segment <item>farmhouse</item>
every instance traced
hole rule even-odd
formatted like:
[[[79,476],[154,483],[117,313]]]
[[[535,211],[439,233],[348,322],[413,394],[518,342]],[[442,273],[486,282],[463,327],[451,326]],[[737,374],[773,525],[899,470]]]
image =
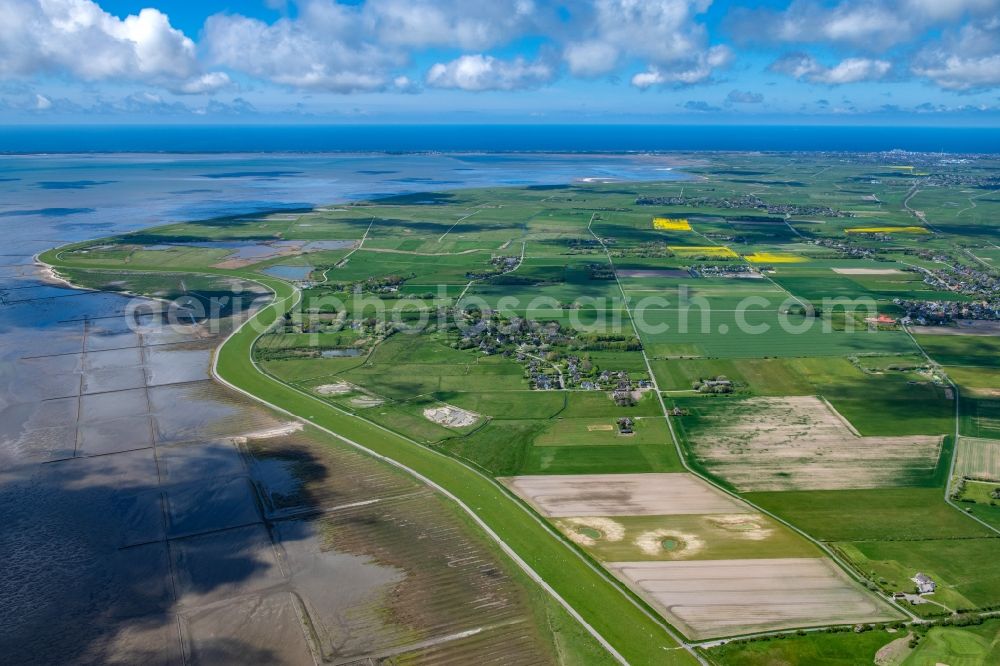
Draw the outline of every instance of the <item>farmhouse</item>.
[[[634,434],[634,420],[628,417],[618,418],[617,423],[620,435],[630,435]]]
[[[929,577],[922,573],[918,573],[911,579],[916,585],[917,591],[921,594],[926,594],[933,593],[936,588],[936,583]]]

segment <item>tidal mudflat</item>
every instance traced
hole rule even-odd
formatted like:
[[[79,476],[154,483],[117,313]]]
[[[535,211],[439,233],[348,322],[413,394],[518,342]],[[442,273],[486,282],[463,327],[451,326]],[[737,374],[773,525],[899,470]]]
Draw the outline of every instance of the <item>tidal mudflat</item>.
[[[302,158],[302,169],[277,177],[257,172],[264,166],[295,161],[291,158],[133,156],[85,158],[2,158],[19,180],[0,185],[0,209],[8,235],[0,259],[0,551],[8,573],[0,580],[0,650],[11,663],[298,663],[388,659],[544,663],[556,660],[545,614],[554,611],[529,597],[536,594],[451,506],[413,480],[316,432],[305,431],[210,379],[211,352],[227,331],[194,326],[185,332],[160,327],[151,315],[139,331],[128,324],[126,295],[74,289],[51,279],[31,258],[44,248],[169,221],[305,207],[362,193],[416,191],[437,181],[393,183],[364,166],[383,159],[370,157]],[[569,173],[591,173],[593,166],[572,158],[526,158],[532,165],[430,156],[398,158],[392,174],[459,174],[467,184],[569,180]],[[23,205],[40,182],[75,181],[80,173],[101,170],[108,175],[85,189],[46,189],[46,206]],[[600,166],[601,172],[635,176],[646,167],[626,158]]]

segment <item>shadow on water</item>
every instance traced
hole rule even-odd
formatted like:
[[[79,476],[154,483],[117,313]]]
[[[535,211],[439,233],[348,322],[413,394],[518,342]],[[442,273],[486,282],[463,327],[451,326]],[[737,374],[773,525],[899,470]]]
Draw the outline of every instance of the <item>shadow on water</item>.
[[[19,209],[0,212],[0,218],[28,216],[55,217],[64,217],[79,214],[92,213],[97,212],[92,208],[39,208],[37,209]]]
[[[199,663],[278,663],[286,646],[265,646],[245,632],[200,631],[192,642],[179,616],[197,615],[201,607],[287,583],[270,538],[275,525],[262,507],[271,503],[270,483],[286,493],[286,502],[307,513],[319,506],[309,492],[295,492],[299,477],[319,484],[329,475],[326,465],[307,450],[298,448],[276,448],[266,458],[293,466],[292,474],[250,480],[241,454],[228,442],[204,442],[140,450],[9,468],[0,479],[0,558],[7,570],[0,583],[0,649],[7,663],[32,664],[75,663],[178,663],[187,658]],[[308,531],[283,530],[284,547],[294,547],[287,540],[308,537]],[[252,487],[259,486],[265,496],[256,500]],[[227,485],[241,489],[236,493],[223,490]],[[182,656],[182,644],[189,645],[187,657]]]
[[[456,199],[456,195],[451,193],[429,192],[424,193],[413,193],[384,196],[373,200],[374,204],[395,205],[439,205],[455,203]]]

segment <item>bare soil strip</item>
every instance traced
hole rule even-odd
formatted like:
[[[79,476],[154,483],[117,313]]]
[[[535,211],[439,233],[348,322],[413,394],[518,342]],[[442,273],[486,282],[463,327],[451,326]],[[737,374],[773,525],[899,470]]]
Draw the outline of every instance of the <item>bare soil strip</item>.
[[[868,275],[893,275],[902,274],[905,272],[897,269],[856,268],[833,268],[832,270],[836,273],[844,275],[857,275],[861,276]]]
[[[691,474],[683,473],[663,473],[659,474],[616,474],[525,476],[502,479],[504,483],[543,514],[549,517],[621,516],[738,513],[745,511],[745,506]]]

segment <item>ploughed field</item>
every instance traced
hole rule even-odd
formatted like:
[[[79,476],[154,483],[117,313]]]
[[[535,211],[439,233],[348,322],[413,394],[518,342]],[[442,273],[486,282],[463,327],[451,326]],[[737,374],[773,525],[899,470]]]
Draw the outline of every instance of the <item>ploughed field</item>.
[[[680,419],[693,456],[706,470],[742,491],[867,488],[901,485],[932,476],[937,465],[943,436],[863,437],[828,402],[813,396],[765,397],[711,403],[684,402],[693,416]]]
[[[898,619],[898,612],[871,595],[814,546],[784,526],[689,473],[666,474],[628,474],[507,477],[504,482],[551,521],[570,539],[601,561],[604,566],[687,635],[700,638],[821,624],[861,623]]]
[[[568,561],[601,566],[601,589],[631,608],[634,593],[688,641],[809,627],[872,625],[1000,607],[1000,572],[984,563],[1000,537],[1000,511],[991,501],[992,483],[999,481],[1000,399],[996,396],[998,328],[981,319],[996,285],[993,242],[1000,200],[979,195],[997,164],[983,157],[960,163],[919,155],[920,169],[899,168],[899,155],[718,155],[677,156],[684,181],[628,183],[579,182],[542,188],[516,187],[405,195],[291,214],[190,222],[66,248],[57,255],[67,277],[90,286],[122,290],[138,278],[143,293],[197,298],[204,290],[123,275],[144,269],[217,272],[246,279],[283,279],[302,297],[262,332],[251,353],[259,371],[299,394],[304,418],[321,413],[369,426],[398,446],[443,455],[510,491],[509,529],[542,519]],[[389,647],[408,641],[414,658],[440,658],[448,645],[477,654],[542,655],[533,641],[561,645],[536,624],[552,605],[537,586],[506,596],[515,567],[481,564],[504,558],[482,542],[461,542],[447,572],[432,551],[412,553],[414,567],[392,564],[414,539],[447,545],[450,531],[407,494],[311,519],[321,550],[340,546],[352,557],[387,562],[414,575],[413,583],[326,628],[331,658],[364,634]],[[802,655],[829,641],[865,652],[873,639],[796,637]],[[280,513],[295,508],[299,491],[271,495],[269,507]],[[914,596],[911,578],[921,572],[935,580],[937,591]],[[739,662],[740,644],[712,645],[704,651]],[[482,601],[482,616],[465,611],[474,598]],[[671,659],[688,656],[668,637]],[[620,640],[611,621],[604,638]],[[405,622],[377,625],[385,615]]]

